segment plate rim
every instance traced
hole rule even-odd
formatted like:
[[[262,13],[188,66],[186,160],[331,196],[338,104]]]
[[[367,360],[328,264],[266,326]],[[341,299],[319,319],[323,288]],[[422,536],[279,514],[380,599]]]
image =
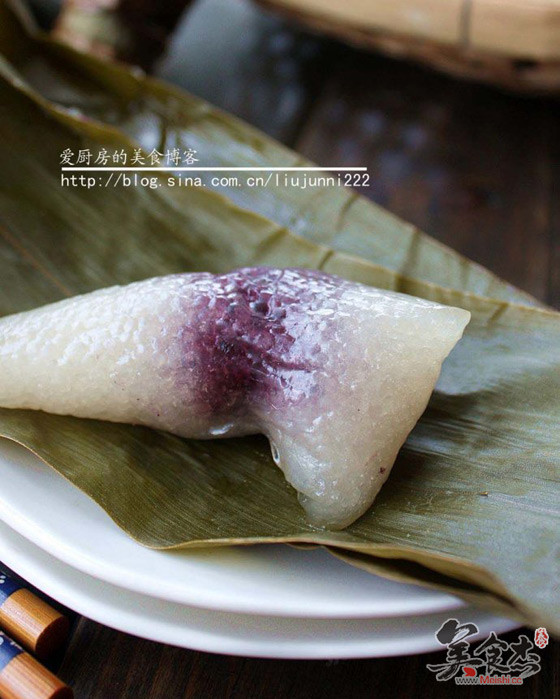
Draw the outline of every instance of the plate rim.
[[[96,579],[57,559],[17,533],[5,522],[0,527],[0,550],[5,563],[32,584],[78,613],[114,629],[150,640],[198,651],[252,657],[283,659],[327,659],[335,657],[341,659],[387,657],[433,652],[439,649],[434,636],[443,612],[427,615],[419,615],[424,621],[434,617],[434,631],[428,635],[424,631],[420,639],[408,638],[384,639],[383,643],[390,644],[381,651],[379,641],[376,637],[380,630],[371,629],[371,638],[354,640],[349,646],[343,635],[340,640],[325,639],[322,646],[316,635],[295,645],[293,638],[281,640],[277,639],[251,641],[243,638],[237,639],[214,630],[203,632],[197,629],[187,629],[185,625],[174,627],[175,633],[171,634],[165,621],[150,619],[148,612],[134,625],[130,619],[130,612],[119,610],[117,602],[110,603],[107,598],[99,601],[85,591],[83,586],[76,583],[75,590],[67,580],[61,583],[56,581],[57,568],[67,575],[95,580],[99,585],[118,590],[119,595],[137,597],[141,595]],[[519,622],[497,617],[467,605],[461,613],[470,615],[479,625],[481,638],[492,630],[501,633],[520,627]],[[11,534],[24,539],[24,543],[12,548],[6,554],[6,532],[2,532],[3,526]],[[35,549],[47,559],[49,571],[32,557]],[[379,619],[381,624],[396,621],[396,617]],[[221,612],[234,620],[237,614],[228,612]],[[159,604],[175,606],[175,603],[159,600]],[[481,623],[477,614],[488,614]],[[410,622],[410,617],[400,617],[405,624]],[[215,614],[214,610],[201,610],[208,615]],[[137,609],[147,610],[144,605],[135,605]],[[323,623],[328,624],[336,619],[325,619]],[[236,625],[231,623],[231,628],[235,634]],[[356,619],[365,622],[372,619]]]
[[[54,558],[86,575],[124,590],[174,603],[217,611],[268,616],[335,619],[339,618],[389,618],[422,616],[447,611],[451,612],[468,606],[464,601],[442,592],[441,602],[435,605],[433,601],[402,608],[390,607],[381,613],[375,609],[356,611],[342,608],[317,610],[304,606],[295,599],[279,604],[265,597],[258,600],[233,600],[225,594],[197,590],[195,595],[187,588],[178,588],[171,585],[163,587],[147,578],[141,578],[123,568],[117,569],[107,562],[96,560],[37,528],[32,522],[23,520],[16,511],[7,514],[6,504],[0,500],[0,521],[15,531],[30,543],[36,546]]]
[[[104,559],[78,546],[77,542],[61,538],[60,533],[45,528],[45,515],[34,519],[32,508],[24,508],[22,501],[11,502],[8,489],[4,490],[0,480],[0,519],[28,540],[55,558],[86,574],[115,586],[152,597],[195,607],[240,613],[308,618],[381,618],[423,615],[458,609],[467,605],[464,601],[451,594],[420,586],[430,594],[430,598],[393,601],[392,606],[374,599],[370,605],[353,606],[341,596],[329,607],[312,605],[309,599],[299,599],[297,595],[284,595],[279,599],[272,595],[234,596],[224,587],[218,590],[210,586],[177,584],[174,580],[156,579],[145,573],[116,564],[114,560]],[[105,511],[88,496],[63,478],[53,469],[22,446],[6,440],[6,447],[15,449],[11,454],[0,449],[0,461],[5,457],[6,465],[13,464],[17,467],[11,472],[19,474],[21,468],[29,471],[31,480],[40,471],[46,479],[51,478],[72,497],[73,503],[82,503],[104,518],[119,536],[126,537],[126,542],[143,549],[140,544],[124,533]],[[56,507],[56,491],[50,490],[50,508]],[[69,508],[63,500],[66,494],[64,490],[58,499],[63,511]],[[9,470],[3,482],[9,483]],[[19,462],[19,453],[25,457]]]

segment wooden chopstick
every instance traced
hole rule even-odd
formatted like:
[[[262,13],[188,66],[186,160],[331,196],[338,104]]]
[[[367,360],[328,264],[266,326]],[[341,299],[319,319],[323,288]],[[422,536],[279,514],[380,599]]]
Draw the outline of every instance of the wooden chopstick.
[[[58,649],[66,639],[69,631],[69,619],[41,599],[4,571],[0,571],[0,625],[6,632],[38,657],[44,659],[48,657]]]
[[[0,631],[0,699],[73,699],[73,691],[53,674],[26,652],[14,641]]]
[[[4,570],[0,570],[0,626],[28,649],[39,657],[44,659],[58,650],[67,637],[69,630],[69,620]],[[72,690],[30,655],[8,635],[0,631],[0,699],[72,699],[73,694]]]

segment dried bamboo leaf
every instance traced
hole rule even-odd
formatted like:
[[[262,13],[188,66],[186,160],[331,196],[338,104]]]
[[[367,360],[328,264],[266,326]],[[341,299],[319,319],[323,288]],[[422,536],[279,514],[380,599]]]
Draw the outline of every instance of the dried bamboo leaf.
[[[14,9],[18,4],[14,1],[0,0],[0,50],[32,86],[51,101],[118,128],[147,150],[196,149],[200,166],[297,166],[311,163],[248,125],[192,95],[117,64],[105,63],[85,54],[79,53],[41,34],[17,18]],[[404,275],[504,300],[533,305],[542,305],[528,294],[503,281],[487,270],[440,243],[348,188],[325,186],[306,190],[282,186],[281,182],[276,186],[269,184],[265,189],[229,186],[222,187],[221,192],[239,206],[260,214],[302,236],[344,252],[364,257]],[[201,173],[201,177],[208,184],[213,174]]]
[[[391,555],[385,555],[387,551],[382,551],[377,555],[333,547],[326,547],[331,554],[343,561],[368,572],[399,582],[424,586],[450,594],[459,596],[469,603],[501,615],[515,619],[523,623],[523,616],[509,600],[498,592],[491,593],[485,588],[433,570],[424,563],[420,563],[401,557],[401,551],[391,551]]]

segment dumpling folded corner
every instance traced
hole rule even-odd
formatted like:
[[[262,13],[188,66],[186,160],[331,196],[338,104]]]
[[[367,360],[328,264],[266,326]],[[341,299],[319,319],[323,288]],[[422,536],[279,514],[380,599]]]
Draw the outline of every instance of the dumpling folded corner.
[[[264,433],[270,440],[273,459],[298,493],[310,524],[343,529],[367,510],[387,478],[400,447],[426,407],[445,358],[460,338],[471,316],[467,311],[351,282],[313,270],[248,268],[221,275],[179,274],[101,290],[0,319],[0,407],[27,409],[150,426],[190,438],[213,438]]]

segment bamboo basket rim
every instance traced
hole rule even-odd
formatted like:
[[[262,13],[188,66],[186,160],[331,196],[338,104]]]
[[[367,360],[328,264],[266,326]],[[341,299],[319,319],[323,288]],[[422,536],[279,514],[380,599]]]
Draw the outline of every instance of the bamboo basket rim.
[[[461,16],[458,20],[457,35],[453,42],[450,37],[434,39],[435,32],[412,33],[401,26],[401,30],[390,29],[380,23],[375,26],[366,17],[363,22],[341,21],[330,12],[314,12],[313,8],[324,2],[330,7],[334,0],[255,0],[260,6],[306,26],[314,31],[333,36],[347,43],[363,48],[377,50],[396,58],[413,60],[458,77],[499,85],[511,90],[539,94],[560,93],[560,0],[540,0],[540,6],[552,11],[552,18],[547,20],[550,24],[550,36],[556,37],[556,42],[550,41],[550,57],[543,59],[545,45],[537,46],[531,33],[526,34],[526,45],[533,45],[535,49],[516,52],[485,45],[469,39],[473,8],[497,7],[501,13],[510,5],[521,6],[514,0],[460,0]],[[427,4],[434,8],[441,7],[448,0],[413,0],[416,6]],[[398,5],[404,5],[408,0],[393,0]],[[548,13],[541,13],[548,19]],[[353,0],[361,5],[360,0]]]

